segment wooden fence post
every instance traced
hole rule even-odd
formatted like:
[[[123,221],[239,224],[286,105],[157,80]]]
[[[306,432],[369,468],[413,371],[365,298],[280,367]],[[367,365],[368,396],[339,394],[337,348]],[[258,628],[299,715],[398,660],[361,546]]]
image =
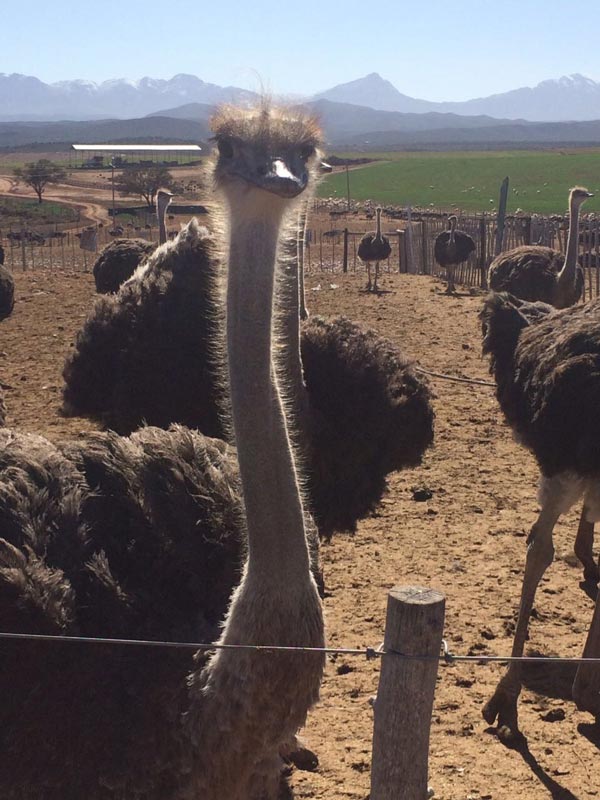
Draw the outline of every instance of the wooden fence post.
[[[422,274],[430,274],[428,259],[427,238],[428,234],[426,221],[424,216],[422,217],[421,224],[421,230],[422,270]]]
[[[344,230],[343,245],[343,272],[347,274],[348,268],[348,244],[349,232],[347,226]]]
[[[509,178],[506,176],[501,185],[499,205],[497,219],[497,224],[495,248],[495,255],[498,255],[502,250],[504,235],[504,229],[508,194],[509,182]]]
[[[481,273],[481,288],[485,290],[488,288],[487,281],[487,228],[485,214],[480,219],[480,263],[479,265]]]
[[[402,273],[402,266],[405,261],[406,256],[403,252],[404,244],[404,233],[401,229],[397,231],[398,237],[398,273]]]
[[[389,592],[384,643],[387,653],[382,656],[381,672],[374,713],[374,727],[370,800],[425,800],[427,792],[428,755],[431,717],[444,621],[445,599],[441,593],[427,588],[400,585]],[[390,650],[406,656],[426,656],[429,660],[405,659],[395,655]]]

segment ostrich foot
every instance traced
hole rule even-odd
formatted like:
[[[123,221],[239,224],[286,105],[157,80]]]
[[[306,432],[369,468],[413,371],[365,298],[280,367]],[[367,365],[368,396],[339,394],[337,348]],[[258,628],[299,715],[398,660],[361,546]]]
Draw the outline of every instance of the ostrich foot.
[[[365,288],[366,291],[372,291],[372,285],[370,280],[366,285]]]
[[[309,749],[301,738],[295,736],[280,751],[282,758],[288,763],[293,764],[298,770],[313,772],[317,770],[319,763],[318,757],[313,751]]]
[[[597,722],[600,721],[600,681],[599,679],[600,665],[585,665],[581,664],[579,668],[573,686],[573,698],[579,710],[592,714],[595,718]]]
[[[507,746],[512,747],[519,745],[523,738],[518,726],[517,700],[519,692],[513,688],[508,686],[501,680],[493,695],[483,708],[482,714],[486,722],[491,725],[498,719],[497,734],[498,738]]]
[[[592,583],[596,583],[600,582],[600,570],[598,565],[594,564],[585,566],[583,572],[584,581]]]
[[[292,764],[299,770],[304,771],[315,772],[319,765],[319,760],[317,755],[311,750],[300,742],[298,742],[299,746],[297,749],[289,753],[287,757]]]

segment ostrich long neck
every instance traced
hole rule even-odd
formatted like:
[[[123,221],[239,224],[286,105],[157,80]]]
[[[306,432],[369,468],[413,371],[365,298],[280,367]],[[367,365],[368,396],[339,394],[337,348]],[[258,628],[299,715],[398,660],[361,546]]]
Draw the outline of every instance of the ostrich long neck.
[[[376,238],[378,241],[381,240],[381,211],[379,208],[376,213]]]
[[[579,232],[579,221],[580,207],[577,202],[571,199],[569,212],[569,229],[565,259],[564,264],[557,278],[558,287],[562,289],[575,283],[578,246]]]
[[[165,220],[166,212],[169,202],[168,198],[164,198],[160,196],[157,200],[157,211],[159,231],[159,243],[163,244],[167,241],[166,230],[166,225]]]
[[[450,244],[455,244],[455,240],[456,220],[451,220],[450,225],[450,233],[449,240]]]
[[[299,305],[299,312],[301,320],[306,320],[308,316],[305,300],[304,267],[306,240],[308,221],[308,203],[302,206],[302,210],[298,217],[298,283]]]
[[[253,209],[252,215],[239,220],[232,208],[227,299],[227,341],[232,414],[246,514],[249,546],[247,577],[259,575],[262,580],[287,584],[295,575],[304,580],[310,565],[305,535],[303,511],[283,408],[272,364],[271,342],[274,277],[281,212],[274,213],[273,208],[279,201]]]

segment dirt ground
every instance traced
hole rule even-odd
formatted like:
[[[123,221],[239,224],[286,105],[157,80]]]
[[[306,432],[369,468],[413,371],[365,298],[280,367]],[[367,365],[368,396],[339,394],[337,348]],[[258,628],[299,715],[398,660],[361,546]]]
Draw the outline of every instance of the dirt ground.
[[[531,457],[510,438],[491,388],[432,379],[435,392],[436,440],[421,468],[391,475],[388,494],[373,517],[365,520],[354,537],[340,536],[324,547],[325,576],[329,594],[325,602],[329,644],[350,647],[377,646],[382,639],[387,590],[396,584],[417,584],[442,590],[447,598],[445,637],[456,654],[508,654],[523,569],[526,534],[536,514],[536,469]],[[536,689],[524,688],[520,706],[521,727],[527,737],[528,749],[506,750],[483,720],[480,711],[504,668],[496,665],[459,664],[440,667],[431,731],[430,783],[440,800],[492,800],[597,797],[600,733],[592,718],[577,711],[568,694],[567,669],[553,668],[551,686],[538,671]],[[59,416],[62,363],[93,300],[93,283],[90,274],[41,271],[17,274],[17,299],[13,316],[0,324],[0,380],[7,385],[8,424],[54,437],[93,427],[88,423]],[[385,335],[430,370],[487,380],[487,364],[481,357],[477,314],[482,298],[474,296],[445,297],[440,283],[429,277],[384,274],[379,296],[363,293],[364,275],[316,272],[307,277],[308,300],[312,314],[346,314]],[[317,773],[297,772],[294,776],[296,798],[363,800],[368,795],[372,725],[371,698],[376,691],[380,663],[359,657],[330,657],[320,703],[310,717],[305,737],[321,759]],[[580,586],[581,572],[572,553],[577,514],[573,512],[556,526],[556,559],[539,590],[529,644],[530,652],[567,656],[580,655],[594,604]],[[413,500],[414,487],[429,487],[433,497],[424,503]]]

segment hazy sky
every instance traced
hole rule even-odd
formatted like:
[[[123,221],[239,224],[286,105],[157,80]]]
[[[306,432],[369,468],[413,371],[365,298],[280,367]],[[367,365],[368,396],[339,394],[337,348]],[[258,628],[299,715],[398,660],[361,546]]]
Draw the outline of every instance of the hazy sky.
[[[138,0],[106,0],[98,4],[68,0],[33,0],[3,4],[0,72],[32,74],[47,82],[78,78],[100,81],[110,78],[170,77],[181,72],[194,74],[208,82],[258,89],[261,83],[274,93],[309,94],[377,71],[405,94],[429,100],[460,100],[502,91],[577,72],[600,81],[600,0],[579,0],[576,4],[555,0],[457,0],[453,2],[382,0],[378,4],[355,0],[333,3],[314,0],[225,0],[205,2]]]

